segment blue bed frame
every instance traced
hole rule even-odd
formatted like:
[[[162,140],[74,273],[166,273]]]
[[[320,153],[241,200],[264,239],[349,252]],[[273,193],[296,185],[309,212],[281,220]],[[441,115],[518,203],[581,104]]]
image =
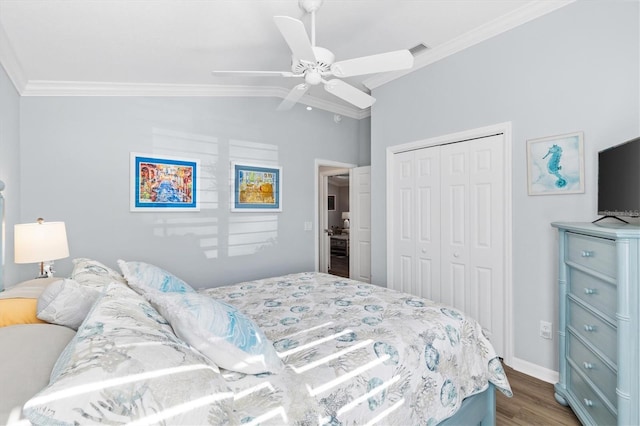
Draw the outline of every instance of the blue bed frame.
[[[478,425],[483,426],[494,426],[496,422],[496,390],[494,384],[490,383],[488,389],[480,393],[467,398],[463,402],[460,408],[455,415],[438,424],[441,426],[474,426]]]

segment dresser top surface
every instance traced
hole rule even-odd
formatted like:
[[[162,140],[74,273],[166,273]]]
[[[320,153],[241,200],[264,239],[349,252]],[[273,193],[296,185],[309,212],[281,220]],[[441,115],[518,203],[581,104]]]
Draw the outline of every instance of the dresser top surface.
[[[599,236],[606,238],[640,238],[640,226],[635,224],[611,223],[600,223],[578,222],[554,222],[550,225],[559,229],[589,234]]]

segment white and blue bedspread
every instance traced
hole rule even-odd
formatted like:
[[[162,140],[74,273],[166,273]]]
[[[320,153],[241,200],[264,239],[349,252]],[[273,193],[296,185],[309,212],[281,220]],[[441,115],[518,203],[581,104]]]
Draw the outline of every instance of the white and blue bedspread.
[[[234,305],[254,320],[272,342],[287,367],[278,375],[263,374],[255,376],[223,371],[223,375],[234,394],[234,412],[242,423],[359,425],[377,421],[381,424],[435,424],[453,415],[465,398],[485,390],[491,382],[506,395],[511,396],[511,390],[502,366],[491,344],[483,334],[480,325],[457,310],[423,299],[377,286],[320,273],[303,273],[242,283],[230,286],[199,290],[201,292]]]

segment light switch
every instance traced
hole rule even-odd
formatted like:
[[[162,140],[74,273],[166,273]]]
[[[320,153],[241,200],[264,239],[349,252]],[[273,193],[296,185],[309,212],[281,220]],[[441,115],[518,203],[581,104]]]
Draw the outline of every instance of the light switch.
[[[304,230],[307,231],[311,231],[313,226],[312,222],[307,221],[305,222],[304,223]]]

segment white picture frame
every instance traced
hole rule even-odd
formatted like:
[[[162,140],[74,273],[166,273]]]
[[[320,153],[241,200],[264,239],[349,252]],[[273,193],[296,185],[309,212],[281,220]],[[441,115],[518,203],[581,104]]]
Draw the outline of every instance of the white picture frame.
[[[585,193],[584,176],[584,136],[583,132],[570,133],[529,140],[527,142],[527,163],[528,195],[552,195]]]

